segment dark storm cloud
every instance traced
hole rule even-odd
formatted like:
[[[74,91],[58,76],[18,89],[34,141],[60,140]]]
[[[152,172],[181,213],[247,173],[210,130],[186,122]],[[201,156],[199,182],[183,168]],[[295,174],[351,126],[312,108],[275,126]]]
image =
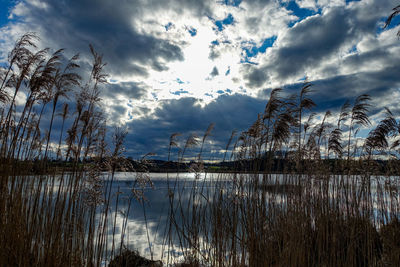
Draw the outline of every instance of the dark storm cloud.
[[[102,96],[106,96],[112,98],[114,98],[119,95],[125,96],[129,99],[138,99],[142,97],[146,92],[147,86],[142,83],[136,82],[119,82],[121,83],[109,84],[107,86],[107,90],[104,90]]]
[[[39,28],[42,39],[51,41],[53,46],[66,47],[70,50],[84,53],[88,52],[87,45],[91,43],[104,54],[105,58],[109,65],[109,70],[116,74],[132,74],[147,75],[146,67],[159,71],[167,70],[166,62],[176,60],[183,60],[183,55],[180,47],[172,42],[147,34],[139,32],[132,23],[136,16],[141,16],[148,8],[155,9],[161,8],[161,1],[147,1],[144,6],[140,1],[132,2],[115,3],[111,1],[95,1],[91,0],[73,1],[56,1],[46,0],[47,8],[42,9],[28,3],[29,12],[24,19],[32,28]],[[191,4],[181,3],[183,8]],[[202,5],[191,3],[195,6]]]
[[[373,50],[361,53],[355,53],[350,55],[343,59],[342,64],[329,64],[322,67],[321,72],[329,76],[333,77],[340,73],[340,68],[344,67],[350,70],[362,70],[368,68],[372,68],[372,69],[381,64],[385,64],[390,70],[391,66],[400,68],[399,58],[393,57],[393,55],[390,51],[390,47],[379,47]]]
[[[328,60],[339,53],[344,47],[353,45],[358,42],[364,37],[368,36],[375,37],[378,31],[382,26],[380,22],[390,14],[390,8],[385,8],[393,6],[395,1],[389,0],[384,0],[367,3],[361,2],[350,7],[336,7],[327,9],[321,14],[309,17],[298,23],[288,31],[285,36],[279,36],[277,45],[266,62],[258,67],[249,68],[244,73],[244,77],[247,82],[248,86],[260,87],[263,83],[260,79],[262,77],[261,73],[269,73],[280,80],[284,80],[291,77],[296,77],[303,76],[306,71],[322,67],[329,73],[322,72],[331,75],[336,75],[337,71],[334,67],[326,65]],[[369,59],[376,58],[388,55],[384,48],[378,48],[378,50],[369,52],[366,54],[352,56],[344,60],[344,64],[355,65],[369,64]]]
[[[344,65],[350,68],[355,69],[360,68],[367,65],[372,66],[374,66],[374,62],[380,61],[381,62],[384,58],[385,65],[391,65],[393,66],[398,65],[400,68],[399,59],[394,57],[393,57],[389,50],[390,47],[380,47],[378,48],[361,54],[357,53],[354,54],[349,56],[344,59]]]
[[[276,70],[280,78],[285,78],[289,76],[302,74],[306,68],[314,68],[324,63],[324,60],[337,53],[343,45],[348,45],[353,42],[357,42],[361,38],[368,35],[374,36],[381,25],[379,25],[379,20],[388,15],[390,7],[394,4],[394,1],[387,0],[377,1],[362,5],[361,3],[350,8],[331,8],[328,12],[308,18],[301,22],[291,29],[283,41],[285,45],[277,51],[277,57],[275,61]]]
[[[370,110],[370,115],[373,115],[381,111],[384,106],[391,106],[395,100],[390,98],[394,91],[399,90],[400,84],[400,76],[397,74],[400,66],[392,66],[380,71],[375,71],[361,72],[349,75],[339,76],[324,80],[320,80],[313,82],[317,91],[316,100],[318,102],[322,109],[337,109],[347,100],[353,102],[356,97],[362,94],[369,94],[371,97],[374,104]],[[390,100],[387,102],[383,101],[386,98]]]
[[[263,68],[259,68],[250,64],[246,64],[244,68],[245,70],[244,79],[247,81],[245,85],[251,88],[256,88],[260,87],[266,82],[268,77],[267,75],[267,71]]]
[[[128,153],[138,157],[147,152],[157,152],[159,159],[166,159],[166,154],[169,142],[169,136],[173,133],[178,132],[183,135],[179,139],[183,142],[192,133],[197,133],[201,138],[210,123],[215,122],[215,127],[210,139],[215,142],[214,149],[224,149],[232,130],[246,130],[257,118],[257,114],[263,111],[265,105],[265,101],[247,96],[235,94],[236,95],[221,95],[214,101],[202,107],[195,98],[183,98],[176,100],[163,101],[154,113],[154,117],[135,120],[129,123],[130,132],[127,138],[127,142],[126,147],[129,148]],[[198,147],[193,150],[198,153]]]
[[[167,1],[151,0],[137,0],[135,4],[138,5],[143,5],[147,11],[156,10],[164,10],[168,9],[173,10],[178,14],[182,14],[189,11],[192,16],[201,17],[208,15],[212,13],[211,5],[212,1],[206,0],[201,1],[197,0],[171,0]],[[108,1],[104,0],[102,1]]]
[[[353,26],[349,18],[350,14],[347,10],[337,8],[332,10],[324,16],[313,16],[299,23],[290,30],[284,41],[286,45],[277,50],[275,70],[281,78],[287,78],[288,76],[302,74],[306,68],[319,65],[326,59],[336,52],[347,41],[352,39],[356,33],[352,27]]]
[[[371,96],[371,104],[373,104],[370,108],[370,116],[374,115],[382,111],[385,106],[390,107],[396,114],[400,114],[400,109],[397,105],[393,106],[394,103],[390,96],[400,88],[400,77],[398,73],[400,66],[392,66],[379,71],[360,72],[348,75],[342,75],[324,79],[311,81],[313,92],[309,95],[317,105],[313,110],[315,112],[324,112],[328,110],[334,111],[338,111],[343,104],[347,101],[353,103],[356,97],[362,94],[367,94]],[[284,92],[288,94],[298,94],[303,84],[298,82],[297,84],[288,85],[284,86]],[[262,91],[259,95],[260,98],[268,98],[271,89],[267,89]]]

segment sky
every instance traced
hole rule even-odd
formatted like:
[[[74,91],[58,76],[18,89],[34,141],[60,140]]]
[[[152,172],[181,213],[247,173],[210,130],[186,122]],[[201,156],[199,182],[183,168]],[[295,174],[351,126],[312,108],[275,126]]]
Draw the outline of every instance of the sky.
[[[192,133],[202,135],[210,123],[215,123],[215,127],[207,145],[205,156],[210,159],[221,157],[232,130],[243,131],[255,121],[258,113],[263,112],[272,88],[280,87],[289,93],[298,91],[306,77],[313,85],[314,92],[310,95],[318,105],[313,111],[320,115],[328,109],[335,113],[346,100],[354,100],[358,95],[366,93],[372,96],[370,116],[374,125],[382,117],[384,107],[390,108],[394,114],[400,115],[399,99],[400,95],[400,41],[396,34],[399,29],[397,18],[388,28],[384,29],[384,23],[393,8],[399,4],[397,0],[206,0],[121,0],[117,1],[101,0],[0,0],[0,64],[4,63],[15,41],[25,32],[35,32],[41,37],[39,47],[65,48],[67,56],[80,52],[83,67],[90,63],[89,43],[104,56],[109,82],[102,90],[102,106],[107,113],[109,127],[125,125],[129,132],[125,144],[127,155],[137,158],[149,152],[156,152],[158,159],[165,159],[171,133],[180,132],[181,142]]]

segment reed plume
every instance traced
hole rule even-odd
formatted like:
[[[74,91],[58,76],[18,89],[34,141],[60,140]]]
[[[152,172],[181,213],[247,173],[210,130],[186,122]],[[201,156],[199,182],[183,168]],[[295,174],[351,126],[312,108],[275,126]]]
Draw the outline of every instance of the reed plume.
[[[186,140],[183,150],[181,154],[180,162],[183,162],[183,160],[185,153],[187,149],[195,146],[198,145],[199,141],[199,140],[198,136],[194,133],[192,133]]]
[[[355,129],[358,125],[363,126],[365,127],[370,125],[370,121],[367,113],[369,109],[370,105],[368,102],[371,99],[369,95],[365,94],[361,94],[363,95],[358,96],[355,101],[350,113],[350,120],[348,137],[347,152],[347,158],[348,162],[350,160],[350,156],[351,140],[352,132],[354,132],[354,138],[356,134]]]
[[[385,151],[389,146],[388,138],[394,134],[395,134],[398,125],[391,111],[387,108],[385,108],[385,118],[378,124],[376,128],[371,131],[365,141],[364,145],[368,153],[368,156],[371,157],[373,150]]]
[[[52,92],[52,110],[49,129],[44,157],[45,161],[47,158],[47,153],[50,140],[54,117],[58,101],[62,97],[68,97],[67,94],[70,90],[71,91],[73,86],[79,86],[79,82],[81,78],[78,74],[74,72],[79,66],[75,61],[79,59],[79,54],[75,54],[69,61],[65,67],[63,71],[57,70],[54,76],[54,92]]]
[[[313,91],[311,88],[312,84],[306,80],[300,91],[300,93],[298,103],[297,114],[298,134],[298,141],[297,139],[298,145],[298,158],[299,162],[301,161],[303,156],[302,153],[302,144],[301,140],[302,130],[302,125],[303,113],[305,110],[309,110],[314,107],[316,106],[316,105],[312,99],[307,96],[307,95]]]
[[[65,121],[68,116],[69,112],[69,107],[68,103],[64,103],[62,107],[62,112],[58,114],[58,115],[62,117],[62,123],[60,133],[59,141],[57,151],[57,159],[61,159],[62,154],[61,151],[61,147],[63,134]]]
[[[224,155],[222,162],[225,162],[226,157],[227,153],[228,150],[231,143],[233,139],[237,133],[237,131],[235,130],[233,130],[229,139],[225,148]]]
[[[201,157],[203,150],[203,148],[206,138],[210,136],[213,129],[214,129],[215,125],[215,123],[210,123],[208,127],[203,136],[201,144],[200,151],[198,157],[198,161],[202,160],[201,159]]]
[[[179,133],[174,133],[172,134],[171,134],[169,143],[168,152],[168,163],[170,160],[171,148],[174,147],[178,147],[178,143],[177,140],[178,136],[182,135]]]

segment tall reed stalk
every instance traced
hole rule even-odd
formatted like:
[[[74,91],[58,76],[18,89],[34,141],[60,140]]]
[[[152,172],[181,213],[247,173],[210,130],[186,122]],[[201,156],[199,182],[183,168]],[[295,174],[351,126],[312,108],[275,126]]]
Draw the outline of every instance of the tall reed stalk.
[[[370,97],[366,95],[359,96],[351,109],[347,101],[338,112],[338,121],[333,125],[330,118],[333,112],[329,111],[316,123],[314,114],[310,113],[307,121],[302,122],[307,110],[316,105],[307,96],[309,85],[302,88],[298,105],[292,97],[286,98],[280,96],[281,89],[273,90],[265,111],[250,128],[239,136],[233,149],[236,171],[228,174],[219,174],[217,179],[197,178],[189,187],[178,179],[169,187],[169,223],[165,233],[169,251],[179,248],[183,255],[182,266],[393,266],[400,264],[400,259],[397,255],[400,245],[394,242],[389,232],[399,238],[400,204],[399,199],[400,181],[397,176],[399,169],[398,156],[394,150],[398,145],[399,125],[390,110],[386,110],[386,116],[370,133],[360,148],[355,141],[357,128],[370,125],[368,110]],[[373,156],[384,151],[387,156],[386,161],[376,161]],[[187,140],[185,147],[195,148],[198,144]],[[167,262],[174,263],[174,254],[168,255]],[[347,130],[347,140],[342,139],[343,132]],[[323,151],[321,147],[324,141],[327,149]],[[335,153],[335,159],[330,158],[329,153]],[[199,151],[204,151],[203,141]],[[233,141],[230,137],[227,147]]]
[[[1,71],[0,90],[1,119],[0,130],[0,233],[0,266],[102,266],[119,253],[118,248],[123,247],[123,239],[120,246],[110,246],[108,239],[108,229],[117,223],[109,215],[111,203],[115,201],[118,207],[118,196],[111,195],[115,172],[121,169],[123,158],[123,142],[126,135],[125,131],[115,131],[113,147],[106,144],[107,136],[105,118],[99,105],[101,86],[106,83],[105,64],[100,56],[91,45],[90,50],[93,57],[92,71],[89,80],[85,86],[79,90],[81,78],[77,73],[79,56],[75,55],[69,60],[65,60],[64,48],[51,53],[49,48],[38,50],[36,46],[37,36],[32,33],[27,33],[18,40],[10,54],[6,68]],[[53,123],[61,107],[62,127],[57,142],[52,137]],[[54,163],[50,147],[53,142],[58,144],[56,159],[68,159],[72,152],[74,161]],[[16,100],[19,94],[26,94],[26,104],[17,107]],[[63,139],[66,124],[70,126],[65,143]],[[60,105],[63,100],[74,98],[75,106],[65,102]],[[44,125],[43,120],[49,110],[49,125]],[[75,113],[68,112],[75,107]],[[112,153],[107,151],[112,148]]]

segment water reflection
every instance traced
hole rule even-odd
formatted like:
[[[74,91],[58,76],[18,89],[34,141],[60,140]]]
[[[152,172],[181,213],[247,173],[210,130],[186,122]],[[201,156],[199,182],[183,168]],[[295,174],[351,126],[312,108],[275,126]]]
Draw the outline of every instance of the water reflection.
[[[182,253],[179,248],[180,244],[177,237],[173,238],[173,242],[168,248],[167,239],[167,233],[170,229],[169,221],[170,199],[169,195],[173,192],[174,202],[188,203],[193,187],[200,187],[209,194],[211,193],[215,183],[220,182],[229,181],[229,175],[223,174],[214,174],[174,173],[170,174],[160,173],[150,173],[149,176],[152,182],[152,186],[148,184],[142,187],[136,182],[136,173],[116,173],[112,186],[112,203],[110,209],[110,216],[115,222],[115,229],[110,223],[110,229],[108,229],[108,248],[111,249],[114,237],[114,243],[118,243],[122,239],[128,248],[136,250],[143,256],[147,258],[153,258],[158,260],[162,258],[164,262],[168,260],[166,254],[178,260],[182,257]],[[143,192],[143,199],[138,198],[132,191],[132,189]],[[182,221],[181,213],[177,212],[175,220],[179,225]]]
[[[182,241],[175,235],[172,239],[169,247],[166,239],[170,226],[169,214],[170,208],[171,193],[176,204],[180,200],[181,207],[185,207],[186,203],[193,203],[193,188],[201,196],[194,201],[211,201],[214,193],[219,190],[235,195],[234,186],[239,176],[246,179],[263,179],[263,175],[241,174],[225,174],[163,173],[152,173],[148,174],[153,186],[146,184],[141,185],[136,182],[138,178],[135,173],[116,173],[112,187],[112,203],[110,209],[110,216],[115,222],[115,228],[110,224],[108,231],[108,249],[119,246],[119,240],[123,240],[127,247],[138,251],[142,256],[156,260],[161,259],[167,263],[167,256],[174,257],[173,261],[182,259]],[[285,193],[308,189],[303,187],[298,188],[295,186],[302,177],[298,175],[291,176],[285,175],[270,175],[267,180],[271,182],[260,193],[265,195],[267,200],[285,205]],[[333,198],[338,194],[342,194],[337,188],[337,184],[345,178],[341,176],[331,176],[328,181],[316,178],[312,179],[308,176],[303,178],[309,180],[309,190],[321,191],[324,183],[328,183],[329,198]],[[373,200],[374,208],[378,208],[377,197],[377,189],[383,178],[386,182],[391,179],[391,183],[398,191],[399,187],[399,177],[375,177],[371,178],[370,191]],[[175,213],[175,221],[177,225],[182,225],[182,215],[190,219],[190,209],[186,210],[180,210]],[[358,187],[364,182],[360,177],[354,176],[352,181],[348,180],[348,186]],[[143,192],[144,200],[138,198],[137,192]],[[387,195],[383,196],[384,201],[388,201]],[[132,189],[136,189],[136,194],[132,193]],[[246,193],[244,189],[241,194]],[[244,188],[247,186],[245,182]]]

